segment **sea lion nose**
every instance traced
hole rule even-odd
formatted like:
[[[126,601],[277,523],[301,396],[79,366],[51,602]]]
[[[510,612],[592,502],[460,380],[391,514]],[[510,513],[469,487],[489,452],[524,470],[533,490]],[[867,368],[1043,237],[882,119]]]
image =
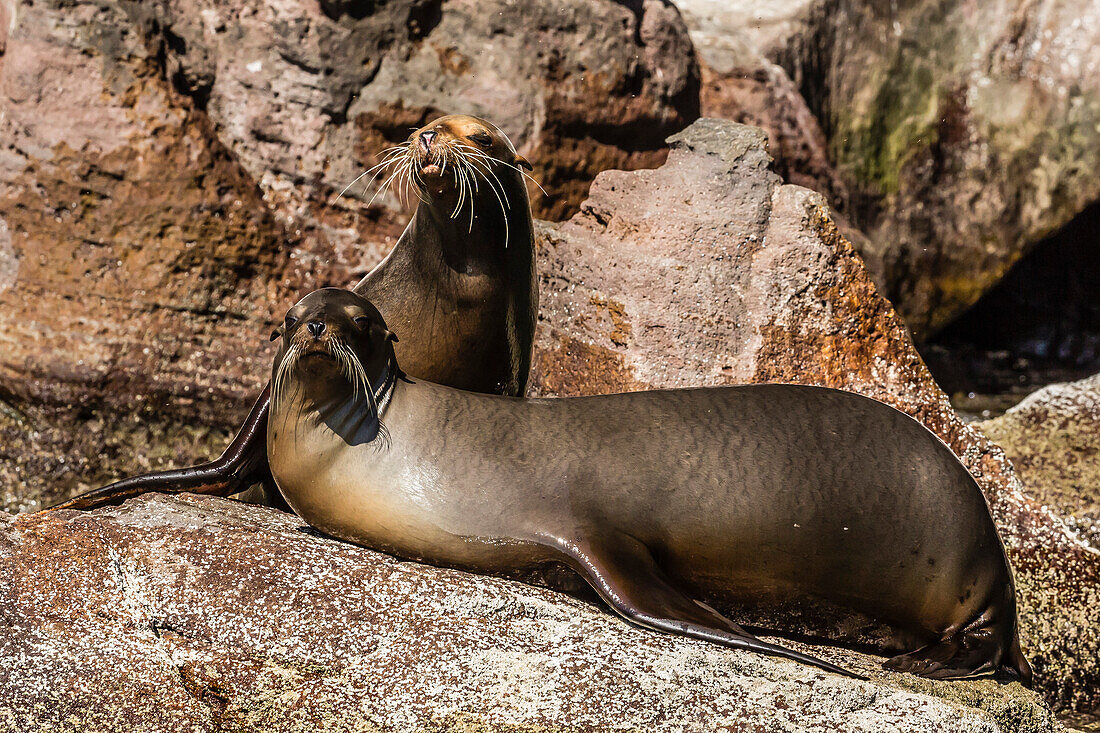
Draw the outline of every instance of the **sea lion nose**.
[[[430,151],[430,147],[432,142],[437,135],[437,133],[432,131],[425,131],[419,135],[421,144],[426,152]]]
[[[320,337],[320,335],[325,331],[325,323],[321,321],[311,320],[306,325],[308,331],[315,339]]]

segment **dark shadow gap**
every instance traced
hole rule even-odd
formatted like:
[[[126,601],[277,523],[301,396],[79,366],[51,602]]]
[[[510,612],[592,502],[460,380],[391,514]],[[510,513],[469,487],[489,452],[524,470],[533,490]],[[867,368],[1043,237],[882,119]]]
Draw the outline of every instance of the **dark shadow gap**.
[[[1100,372],[1100,203],[1091,205],[1058,232],[1038,244],[1009,271],[1002,281],[959,318],[919,349],[938,383],[951,397],[957,409],[977,416],[996,415],[1045,384],[1079,379]]]

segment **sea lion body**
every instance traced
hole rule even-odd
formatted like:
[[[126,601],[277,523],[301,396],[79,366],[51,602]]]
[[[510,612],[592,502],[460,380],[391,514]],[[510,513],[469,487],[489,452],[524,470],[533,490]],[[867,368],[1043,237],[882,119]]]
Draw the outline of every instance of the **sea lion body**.
[[[273,475],[289,505],[310,524],[333,536],[410,558],[479,572],[509,575],[550,562],[563,562],[577,570],[622,614],[641,624],[707,638],[706,632],[754,638],[706,606],[810,606],[822,602],[875,619],[893,631],[882,647],[892,651],[928,644],[922,655],[897,657],[892,666],[941,677],[971,676],[1009,667],[1028,674],[1016,640],[1015,598],[1011,572],[980,488],[951,451],[917,421],[883,403],[843,391],[796,385],[752,385],[557,399],[520,400],[467,392],[418,380],[397,381],[380,397],[382,433],[364,401],[351,398],[346,380],[325,377],[327,365],[304,363],[271,418],[267,444]],[[323,291],[302,301],[339,332],[339,315]],[[363,358],[374,363],[371,383],[386,382],[376,349]]]
[[[526,164],[500,130],[485,120],[465,115],[449,115],[430,123],[409,136],[417,150],[421,202],[398,242],[388,256],[351,290],[384,307],[394,329],[411,335],[394,347],[405,371],[426,380],[473,391],[522,396],[526,388],[539,297],[534,262],[533,226],[525,183],[516,160]],[[438,173],[420,142],[425,134],[433,135],[428,150],[444,150],[453,142],[468,147],[477,146],[496,162],[492,182],[483,181],[460,206],[452,179],[445,169]]]

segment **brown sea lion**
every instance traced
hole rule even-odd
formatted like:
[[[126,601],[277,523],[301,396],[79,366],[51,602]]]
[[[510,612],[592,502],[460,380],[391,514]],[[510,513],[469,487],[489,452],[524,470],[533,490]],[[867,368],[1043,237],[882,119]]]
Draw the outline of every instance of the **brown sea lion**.
[[[390,254],[353,289],[385,308],[395,326],[409,335],[397,349],[409,374],[467,390],[516,396],[524,394],[529,370],[538,296],[534,264],[533,226],[522,167],[531,168],[502,131],[485,119],[449,114],[413,132],[405,143],[389,150],[375,170],[385,181],[420,198],[412,219]],[[89,509],[151,491],[207,493],[228,496],[261,481],[271,487],[264,445],[270,391],[265,388],[233,442],[217,460],[202,465],[128,478],[61,503],[54,508]]]
[[[267,443],[272,475],[287,502],[306,522],[329,535],[412,559],[478,572],[511,575],[549,563],[563,563],[580,573],[618,613],[643,626],[799,660],[841,673],[834,665],[758,639],[714,609],[743,603],[813,606],[823,600],[860,618],[869,617],[892,630],[884,648],[908,651],[887,661],[885,666],[934,678],[962,678],[1008,670],[1030,683],[1030,669],[1019,648],[1013,577],[982,492],[960,461],[934,434],[904,413],[870,398],[827,388],[774,384],[676,390],[558,399],[518,399],[474,393],[402,376],[387,323],[369,300],[348,291],[327,288],[310,294],[290,310],[281,328]]]

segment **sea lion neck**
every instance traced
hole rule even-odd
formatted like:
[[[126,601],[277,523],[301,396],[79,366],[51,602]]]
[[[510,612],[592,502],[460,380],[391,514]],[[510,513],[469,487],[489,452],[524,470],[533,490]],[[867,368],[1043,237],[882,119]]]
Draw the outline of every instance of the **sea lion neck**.
[[[416,254],[426,258],[437,259],[458,272],[465,272],[471,269],[479,269],[503,259],[505,248],[505,230],[504,221],[499,211],[485,206],[480,206],[471,219],[468,211],[461,212],[455,217],[451,218],[452,211],[445,202],[422,202],[414,215],[413,224],[419,241],[428,245],[419,247]]]
[[[531,236],[531,224],[526,188],[519,174],[502,167],[496,174],[505,193],[497,195],[486,182],[474,196],[472,218],[469,201],[456,213],[454,195],[421,200],[409,226],[420,245],[413,255],[426,262],[441,262],[450,269],[463,274],[479,274],[502,265],[512,256],[510,251],[528,246]]]
[[[356,388],[337,372],[331,374],[299,372],[295,374],[291,392],[291,401],[286,412],[326,425],[348,445],[358,445],[372,442],[385,434],[384,421],[387,409],[395,393],[402,384],[403,374],[392,356],[381,373],[370,376],[370,393]]]

